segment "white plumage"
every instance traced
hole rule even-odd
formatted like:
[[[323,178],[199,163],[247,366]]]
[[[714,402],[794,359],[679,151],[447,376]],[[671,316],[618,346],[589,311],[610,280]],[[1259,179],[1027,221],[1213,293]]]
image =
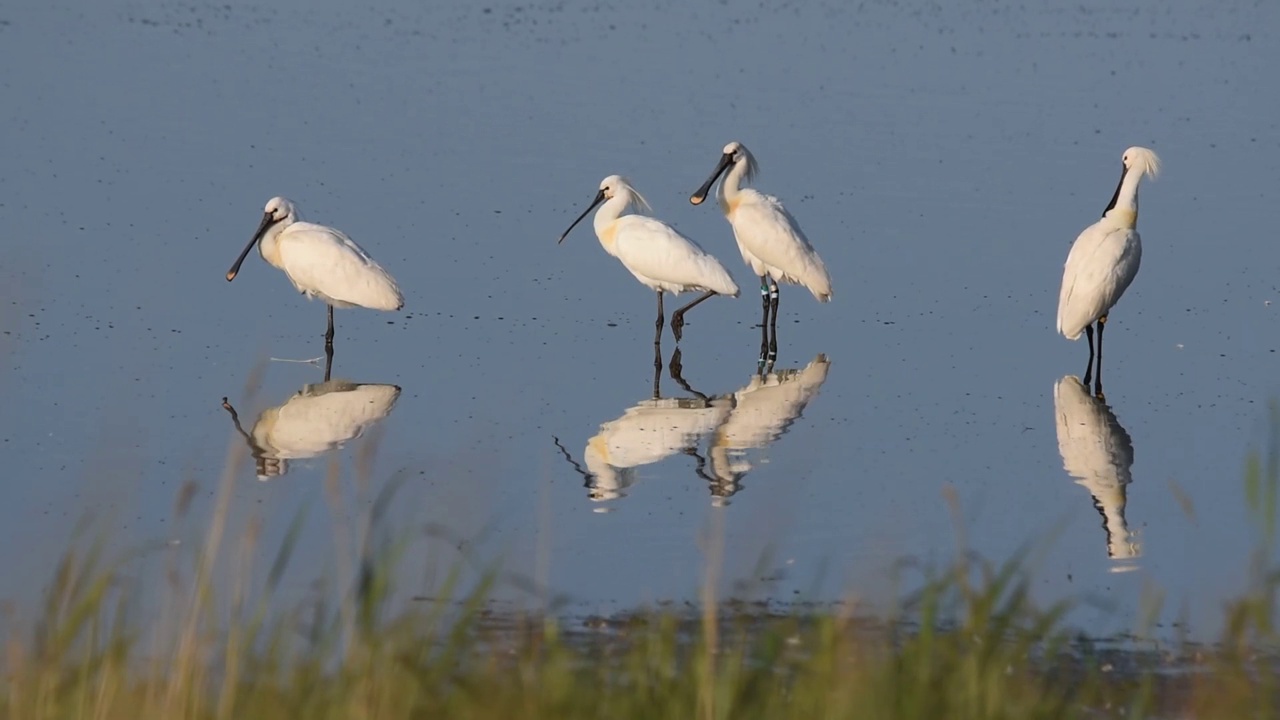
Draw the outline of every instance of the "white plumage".
[[[1086,373],[1084,383],[1088,384],[1094,361],[1092,325],[1098,323],[1099,339],[1097,355],[1101,356],[1101,334],[1109,312],[1133,281],[1140,267],[1142,252],[1140,236],[1136,228],[1138,211],[1138,188],[1143,175],[1157,176],[1160,166],[1159,159],[1153,151],[1140,147],[1130,147],[1123,155],[1123,171],[1115,192],[1101,219],[1081,232],[1072,246],[1064,267],[1057,314],[1057,331],[1072,340],[1077,340],[1083,331],[1088,335],[1090,346],[1090,370]]]
[[[1140,266],[1142,251],[1139,233],[1134,228],[1107,228],[1094,225],[1084,231],[1073,245],[1065,265],[1063,282],[1060,294],[1057,328],[1069,340],[1077,340],[1087,326],[1095,322],[1112,308],[1135,278]]]
[[[285,229],[276,239],[279,261],[275,265],[284,271],[296,288],[310,298],[314,297],[336,307],[359,307],[387,311],[400,310],[403,306],[403,298],[393,278],[346,235],[332,228],[299,221]],[[262,251],[265,258],[268,251],[268,241],[264,239]]]
[[[1089,491],[1102,518],[1107,542],[1108,556],[1114,559],[1129,559],[1141,555],[1140,545],[1131,537],[1125,516],[1127,486],[1132,482],[1131,467],[1134,461],[1134,451],[1130,437],[1105,402],[1092,396],[1078,378],[1069,374],[1054,385],[1054,399],[1058,445],[1064,469]],[[1115,566],[1112,571],[1131,569],[1131,566]]]
[[[745,146],[735,141],[725,146],[721,160],[706,182],[690,199],[694,205],[702,203],[717,178],[728,170],[717,191],[719,203],[731,226],[744,261],[762,281],[766,276],[775,281],[803,285],[821,302],[828,302],[832,296],[831,280],[825,265],[793,217],[776,197],[748,188],[740,187],[743,181],[752,178],[757,170],[755,159]]]
[[[736,492],[741,477],[753,467],[746,457],[747,450],[764,448],[779,439],[802,413],[827,379],[830,363],[826,356],[820,354],[804,368],[780,370],[762,375],[754,374],[749,384],[733,394],[733,410],[713,435],[709,452],[712,467],[719,484],[716,494],[719,503]]]
[[[403,296],[394,279],[363,249],[342,232],[331,227],[300,221],[294,203],[282,197],[273,197],[265,206],[263,219],[256,233],[227,274],[227,281],[235,279],[244,260],[255,244],[259,242],[259,252],[265,261],[284,272],[297,290],[311,298],[317,298],[329,305],[329,325],[326,340],[331,342],[333,330],[332,308],[361,307],[386,311],[400,310],[403,306]]]
[[[597,216],[597,233],[606,252],[619,259],[638,281],[653,290],[677,294],[688,291],[713,291],[719,294],[736,297],[740,292],[736,283],[720,262],[691,240],[664,223],[651,217],[639,215],[627,215],[611,221],[613,225],[602,231],[599,218],[608,208],[603,206]]]
[[[262,411],[249,432],[243,431],[233,408],[224,400],[224,407],[231,413],[237,429],[246,438],[256,462],[258,479],[263,480],[286,474],[288,470],[287,460],[309,458],[340,447],[347,442],[361,436],[370,425],[386,417],[393,410],[401,389],[396,385],[352,383],[341,379],[306,385],[283,404]]]
[[[589,492],[590,499],[598,501],[615,499],[625,495],[625,490],[635,482],[635,468],[659,461],[684,450],[696,447],[702,437],[717,428],[729,413],[729,405],[723,401],[679,398],[662,398],[643,401],[625,411],[621,417],[601,424],[599,433],[588,441],[584,454],[584,461],[592,477]]]
[[[594,230],[604,250],[618,259],[637,280],[658,294],[659,311],[657,324],[659,337],[663,320],[662,292],[677,294],[687,291],[701,291],[705,294],[672,314],[672,327],[676,340],[680,340],[684,313],[713,294],[737,296],[740,289],[724,266],[693,241],[657,219],[639,214],[623,215],[629,208],[648,209],[648,204],[624,177],[612,175],[600,182],[599,191],[591,204],[560,237],[560,243],[578,223],[598,205],[599,209],[593,220]]]

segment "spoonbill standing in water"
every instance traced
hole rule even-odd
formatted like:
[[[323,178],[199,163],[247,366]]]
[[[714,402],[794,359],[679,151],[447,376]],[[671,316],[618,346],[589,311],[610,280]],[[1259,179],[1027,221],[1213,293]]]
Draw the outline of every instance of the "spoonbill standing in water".
[[[1089,364],[1082,383],[1087,387],[1092,375],[1095,381],[1094,392],[1101,396],[1102,335],[1110,310],[1120,298],[1138,273],[1142,251],[1139,233],[1136,229],[1139,185],[1143,175],[1157,176],[1161,164],[1153,150],[1134,146],[1124,151],[1122,174],[1116,190],[1101,219],[1083,231],[1071,247],[1064,269],[1057,315],[1057,330],[1068,339],[1077,340],[1083,330],[1089,342]],[[1093,340],[1093,325],[1096,321],[1098,338],[1096,355]]]
[[[727,270],[693,241],[657,219],[639,214],[621,215],[629,208],[650,209],[648,204],[626,179],[618,175],[610,175],[601,181],[598,192],[590,205],[559,238],[561,243],[573,228],[597,206],[603,203],[593,220],[594,230],[605,251],[618,259],[641,283],[657,293],[658,311],[654,344],[659,346],[664,321],[663,292],[678,294],[684,291],[701,291],[705,293],[671,314],[671,328],[677,343],[681,340],[685,313],[715,294],[738,297],[739,288]]]
[[[731,226],[744,261],[760,279],[763,315],[761,357],[767,352],[775,356],[777,351],[776,327],[779,298],[778,281],[803,285],[822,303],[832,298],[831,280],[825,265],[792,216],[777,198],[740,185],[745,181],[751,181],[758,169],[753,155],[739,142],[733,141],[724,147],[722,157],[707,180],[689,199],[693,205],[701,204],[717,179],[728,170],[718,189],[717,198]]]
[[[319,298],[328,305],[328,325],[325,337],[326,351],[331,352],[334,334],[333,307],[360,307],[388,311],[400,310],[403,306],[403,297],[394,279],[348,236],[334,228],[301,221],[293,203],[282,197],[273,197],[265,206],[263,218],[257,230],[226,275],[228,281],[234,280],[248,254],[260,240],[259,251],[265,261],[284,272],[299,292],[311,298]]]

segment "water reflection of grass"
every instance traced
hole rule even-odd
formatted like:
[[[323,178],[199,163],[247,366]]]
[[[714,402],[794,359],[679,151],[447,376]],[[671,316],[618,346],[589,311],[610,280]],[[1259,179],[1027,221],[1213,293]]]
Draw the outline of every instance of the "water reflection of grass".
[[[889,618],[873,622],[855,616],[852,603],[773,614],[717,600],[708,581],[698,613],[642,609],[619,617],[585,623],[538,615],[492,614],[487,602],[496,574],[464,590],[460,571],[450,575],[440,599],[403,605],[390,602],[404,544],[378,526],[394,490],[375,498],[355,531],[367,538],[359,558],[337,567],[351,591],[281,611],[272,598],[299,534],[297,520],[273,555],[262,587],[251,587],[258,533],[223,542],[232,473],[225,474],[205,541],[196,553],[175,549],[164,588],[133,587],[124,572],[103,559],[95,542],[74,542],[55,569],[39,617],[31,624],[6,614],[0,715],[9,718],[623,718],[821,718],[1273,717],[1277,711],[1275,600],[1280,574],[1272,559],[1280,469],[1280,445],[1249,462],[1244,486],[1263,540],[1250,563],[1253,588],[1229,607],[1226,635],[1216,646],[1169,654],[1101,651],[1081,646],[1061,623],[1067,604],[1042,609],[1033,603],[1023,557],[997,565],[967,557],[937,572]],[[163,594],[157,610],[138,611],[148,592]],[[329,478],[329,501],[340,504],[336,475]]]

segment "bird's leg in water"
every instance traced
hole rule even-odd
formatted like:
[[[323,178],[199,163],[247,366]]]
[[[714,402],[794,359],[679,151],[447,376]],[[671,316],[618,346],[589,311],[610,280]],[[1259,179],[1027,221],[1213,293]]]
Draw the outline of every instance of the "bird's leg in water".
[[[334,325],[333,306],[328,304],[328,324],[325,339],[326,349],[331,350],[333,338],[334,338]]]
[[[653,399],[660,399],[660,375],[662,367],[661,354],[661,348],[659,343],[655,343],[654,348],[654,364],[653,387]]]
[[[764,364],[768,350],[769,335],[768,332],[768,324],[770,308],[769,295],[769,290],[767,276],[760,276],[760,286],[762,305],[761,338],[761,346],[759,360],[760,367]]]
[[[677,342],[681,340],[684,323],[684,314],[691,309],[712,296],[718,294],[714,291],[708,291],[693,301],[677,310],[673,313],[671,323],[673,334]]]
[[[1105,313],[1098,319],[1097,324],[1098,335],[1097,352],[1095,363],[1094,392],[1096,396],[1102,397],[1102,381],[1103,333],[1108,317]]]
[[[659,347],[662,330],[664,326],[664,318],[663,291],[657,291],[658,313],[655,325],[656,330],[655,332],[654,345]]]
[[[653,392],[653,398],[656,399],[660,397],[660,375],[662,367],[661,354],[661,337],[664,321],[663,293],[660,289],[657,293],[658,307],[658,315],[655,324],[654,353],[653,365],[654,369]]]
[[[776,357],[767,357],[763,355],[758,359],[757,374],[762,380],[769,374],[772,373],[776,361]]]
[[[1092,323],[1085,326],[1085,331],[1089,347],[1089,358],[1087,368],[1083,378],[1083,385],[1087,388],[1091,382],[1094,364],[1095,354]]]
[[[683,382],[682,375],[682,350],[677,346],[670,359],[668,368],[671,377],[679,382]]]
[[[683,389],[705,401],[709,402],[709,398],[704,394],[692,388],[682,375],[682,351],[677,347],[672,356],[669,365],[669,369],[670,375]]]
[[[770,360],[776,360],[777,352],[777,339],[776,335],[777,331],[776,327],[779,303],[779,288],[776,282],[771,279],[770,296],[771,313],[770,330],[769,356]]]
[[[333,349],[331,345],[326,345],[325,352],[326,362],[324,376],[324,382],[329,382],[331,377],[331,370],[333,362]]]
[[[699,454],[696,445],[683,449],[682,453],[695,459],[695,474],[713,485],[719,484],[717,478],[710,476],[706,471],[706,459]]]

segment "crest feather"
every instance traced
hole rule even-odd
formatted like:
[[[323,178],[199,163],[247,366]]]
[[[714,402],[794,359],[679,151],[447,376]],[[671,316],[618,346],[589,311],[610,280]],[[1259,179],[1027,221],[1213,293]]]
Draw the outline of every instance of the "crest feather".
[[[628,206],[651,214],[652,208],[645,198],[634,188],[629,179],[623,176],[618,176],[618,183],[620,187],[616,189],[619,192],[628,192],[630,200]]]
[[[1159,158],[1155,152],[1145,147],[1135,146],[1125,151],[1124,156],[1127,167],[1145,174],[1155,179],[1159,174],[1161,165]]]
[[[746,146],[739,143],[739,150],[744,155],[746,162],[746,168],[743,177],[744,184],[750,183],[756,176],[759,171],[759,165],[753,154],[749,150]]]

